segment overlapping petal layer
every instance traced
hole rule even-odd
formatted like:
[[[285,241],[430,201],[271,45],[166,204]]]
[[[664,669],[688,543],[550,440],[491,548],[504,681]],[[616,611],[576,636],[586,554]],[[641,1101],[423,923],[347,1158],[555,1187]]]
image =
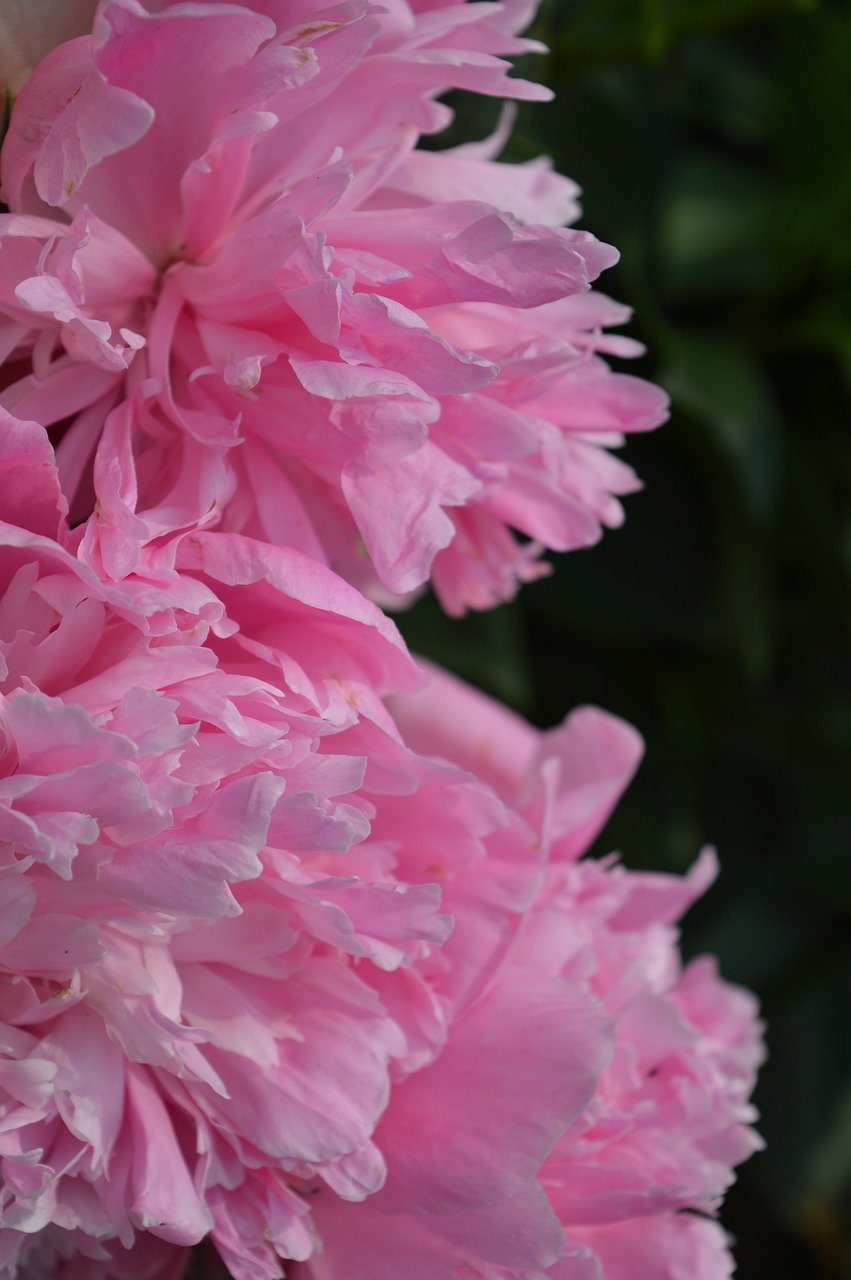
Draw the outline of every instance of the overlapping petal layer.
[[[138,567],[145,547],[175,530],[212,524],[302,551],[379,598],[406,596],[430,578],[449,612],[488,607],[540,572],[540,549],[585,546],[623,518],[616,496],[637,487],[633,472],[605,451],[627,432],[656,426],[665,415],[665,396],[649,384],[609,369],[601,353],[634,354],[637,344],[602,333],[628,313],[587,289],[617,254],[588,235],[559,226],[576,215],[575,188],[540,162],[510,170],[492,157],[502,142],[439,153],[412,150],[420,135],[443,128],[449,112],[434,99],[450,86],[515,97],[545,97],[545,90],[508,76],[504,56],[533,46],[515,35],[530,15],[522,4],[374,7],[358,0],[319,10],[289,2],[185,5],[103,0],[92,35],[60,47],[40,65],[17,101],[1,163],[9,214],[0,219],[0,353],[5,359],[3,407],[51,429],[82,558],[116,582]]]
[[[422,682],[381,613],[321,565],[233,534],[196,532],[161,545],[141,575],[110,585],[43,533],[3,525],[1,634],[8,670],[3,688],[3,912],[0,928],[2,1247],[6,1274],[122,1278],[137,1266],[159,1280],[182,1273],[187,1249],[209,1234],[237,1280],[281,1276],[283,1261],[317,1279],[393,1275],[416,1255],[415,1276],[562,1276],[618,1258],[618,1229],[635,1219],[679,1250],[698,1246],[670,1223],[680,1208],[713,1209],[735,1163],[752,1149],[747,1098],[759,1052],[752,1004],[701,963],[680,974],[673,922],[712,874],[705,860],[688,882],[629,873],[610,863],[576,862],[607,816],[641,755],[636,733],[602,712],[586,708],[544,737],[474,693],[435,673],[425,694],[398,692]],[[41,427],[17,423],[7,474],[50,462]]]

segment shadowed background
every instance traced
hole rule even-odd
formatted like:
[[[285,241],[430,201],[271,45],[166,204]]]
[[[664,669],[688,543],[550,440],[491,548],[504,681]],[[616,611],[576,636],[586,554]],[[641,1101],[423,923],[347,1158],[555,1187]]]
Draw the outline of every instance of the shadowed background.
[[[718,845],[722,878],[685,922],[684,950],[718,952],[725,977],[756,989],[770,1024],[770,1054],[757,1094],[768,1150],[743,1168],[723,1218],[737,1240],[738,1280],[828,1280],[851,1276],[851,682],[849,678],[851,499],[851,9],[848,4],[736,0],[549,0],[535,29],[553,52],[523,69],[556,89],[556,104],[523,108],[507,157],[520,160],[545,152],[584,188],[584,226],[621,248],[623,263],[603,277],[602,288],[637,309],[631,332],[649,345],[647,359],[619,366],[662,382],[673,398],[673,419],[660,432],[630,440],[624,455],[645,481],[645,492],[626,499],[627,523],[596,548],[559,558],[552,578],[524,589],[515,605],[457,622],[444,619],[429,598],[399,620],[409,644],[482,685],[547,727],[578,702],[596,702],[636,723],[648,741],[645,763],[596,849],[620,848],[629,866],[684,871],[704,842]],[[434,141],[440,147],[490,132],[497,107],[457,97],[457,126]]]

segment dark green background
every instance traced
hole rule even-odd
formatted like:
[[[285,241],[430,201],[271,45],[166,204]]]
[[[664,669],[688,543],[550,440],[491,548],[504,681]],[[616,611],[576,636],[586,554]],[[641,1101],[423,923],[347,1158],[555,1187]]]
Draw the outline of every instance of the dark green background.
[[[556,104],[523,108],[509,155],[518,160],[545,152],[585,189],[583,226],[621,248],[622,264],[603,279],[604,290],[636,307],[632,332],[650,347],[640,371],[672,393],[674,415],[662,431],[631,440],[624,454],[645,480],[645,492],[627,499],[627,523],[595,548],[560,558],[552,578],[525,589],[514,606],[450,623],[428,599],[400,621],[409,642],[509,701],[541,725],[554,724],[577,702],[597,702],[637,724],[647,740],[646,761],[598,847],[620,848],[627,864],[684,871],[705,841],[718,845],[722,878],[685,922],[684,950],[718,952],[726,977],[757,989],[769,1021],[770,1054],[757,1094],[768,1149],[743,1169],[724,1218],[738,1239],[739,1280],[851,1278],[851,681],[849,677],[851,530],[851,9],[848,4],[696,0],[614,3],[603,0],[549,0],[535,29],[553,51],[523,69],[557,90]],[[489,132],[496,108],[459,99],[453,142]]]

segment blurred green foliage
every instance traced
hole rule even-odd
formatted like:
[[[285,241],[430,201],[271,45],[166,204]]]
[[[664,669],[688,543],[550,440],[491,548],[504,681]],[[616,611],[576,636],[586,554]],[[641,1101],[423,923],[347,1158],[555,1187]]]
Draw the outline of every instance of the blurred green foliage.
[[[556,105],[523,108],[509,154],[518,160],[545,152],[585,189],[583,225],[620,247],[623,262],[602,281],[606,291],[636,307],[632,331],[649,345],[640,373],[660,381],[672,395],[673,418],[661,432],[632,440],[624,453],[645,481],[646,491],[627,500],[627,525],[594,549],[561,557],[551,578],[527,588],[513,607],[451,623],[426,599],[400,621],[409,643],[506,699],[543,726],[556,722],[577,702],[597,702],[635,722],[647,739],[647,761],[602,839],[631,865],[683,870],[707,840],[720,847],[722,879],[685,923],[686,952],[716,951],[727,977],[757,989],[770,1023],[770,1052],[757,1097],[769,1150],[746,1166],[730,1198],[725,1222],[738,1239],[739,1280],[838,1280],[851,1274],[851,683],[848,675],[851,605],[851,6],[782,0],[549,0],[535,29],[553,52],[523,69],[556,89]],[[459,101],[452,142],[488,132],[497,108]]]

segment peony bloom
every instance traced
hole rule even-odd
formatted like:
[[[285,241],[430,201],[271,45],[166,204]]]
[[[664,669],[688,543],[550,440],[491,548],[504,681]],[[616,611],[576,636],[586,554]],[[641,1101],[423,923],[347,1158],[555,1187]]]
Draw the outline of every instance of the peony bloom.
[[[51,430],[80,558],[113,582],[136,570],[157,539],[201,524],[300,550],[379,599],[404,597],[430,578],[449,612],[488,607],[543,570],[539,551],[585,546],[623,518],[617,496],[637,487],[633,471],[606,452],[628,432],[656,426],[665,415],[665,396],[647,383],[609,369],[603,355],[634,355],[637,344],[602,332],[628,313],[588,286],[618,255],[586,233],[562,228],[576,216],[575,188],[540,161],[513,168],[496,161],[506,128],[489,143],[437,153],[413,150],[419,137],[444,128],[451,113],[434,99],[450,87],[529,99],[547,92],[510,76],[503,56],[536,46],[516,36],[531,16],[524,3],[373,6],[358,0],[321,10],[278,0],[194,4],[101,0],[92,34],[60,46],[39,65],[19,96],[2,152],[3,192],[11,213],[0,218],[0,353],[5,363],[0,405]]]
[[[107,584],[48,535],[63,501],[42,427],[7,420],[2,513],[22,520],[34,485],[46,496],[27,525],[1,524],[4,767],[0,796],[5,851],[0,921],[0,1266],[5,1276],[90,1280],[179,1280],[192,1245],[209,1235],[236,1280],[393,1278],[610,1276],[636,1236],[653,1258],[698,1257],[708,1280],[720,1278],[727,1254],[715,1225],[678,1214],[679,1209],[712,1211],[735,1163],[753,1147],[747,1098],[759,1052],[753,1006],[700,964],[680,974],[672,922],[712,875],[706,859],[686,883],[576,860],[603,824],[641,754],[635,732],[590,708],[547,737],[442,676],[418,697],[419,677],[381,613],[321,565],[237,535],[195,531],[161,544],[140,574]]]

